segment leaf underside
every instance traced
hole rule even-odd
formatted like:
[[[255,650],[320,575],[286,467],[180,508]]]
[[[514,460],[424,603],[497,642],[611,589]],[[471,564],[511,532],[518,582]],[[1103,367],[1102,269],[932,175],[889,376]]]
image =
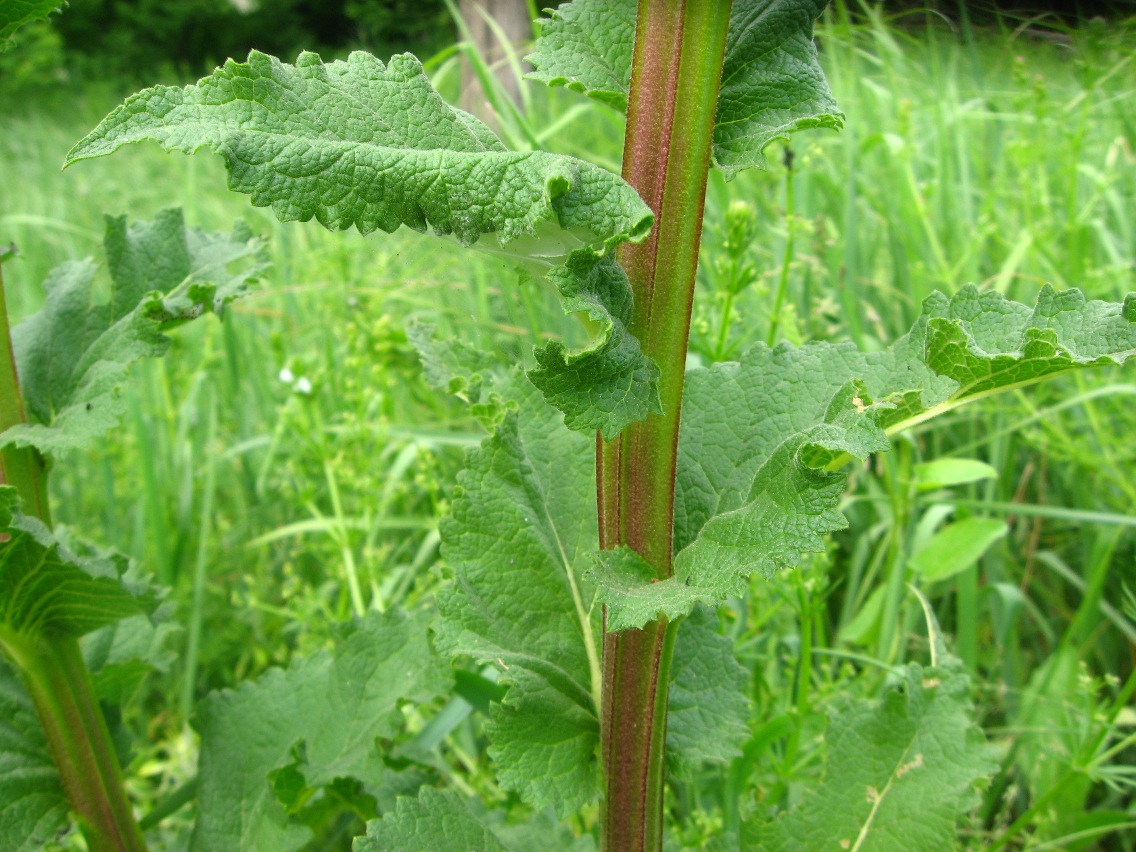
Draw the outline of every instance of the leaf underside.
[[[872,852],[896,849],[899,841],[904,849],[951,849],[957,845],[957,826],[961,817],[978,802],[977,784],[998,768],[992,751],[973,722],[968,680],[955,660],[949,667],[926,669],[914,664],[906,667],[901,687],[891,689],[880,702],[838,697],[829,711],[827,771],[822,782],[810,788],[799,803],[776,818],[747,824],[743,830],[743,846],[775,852],[804,849],[855,849]]]
[[[813,41],[813,25],[827,3],[814,0],[735,0],[732,6],[712,148],[713,160],[729,179],[742,169],[763,165],[763,151],[768,144],[798,130],[816,127],[841,128],[843,119],[824,77]],[[527,76],[553,86],[562,85],[626,112],[630,82],[636,18],[637,0],[574,0],[561,6],[544,25],[534,53],[527,58],[537,69]]]
[[[648,207],[620,177],[579,159],[540,151],[509,151],[483,122],[443,102],[412,54],[397,55],[386,64],[363,52],[326,64],[314,53],[302,53],[293,66],[253,50],[245,64],[231,60],[194,86],[150,88],[129,98],[69,153],[67,163],[111,153],[123,145],[148,139],[187,154],[206,146],[224,157],[231,189],[249,194],[256,206],[270,206],[282,221],[315,219],[327,228],[393,232],[402,225],[453,237],[464,245],[532,258],[544,269],[555,267],[553,277],[569,312],[585,310],[600,328],[597,338],[577,353],[552,344],[538,351],[539,368],[534,375],[574,428],[613,437],[629,423],[657,409],[657,371],[627,332],[624,306],[631,288],[599,258],[620,243],[644,238],[654,220]]]
[[[673,618],[688,613],[695,602],[714,603],[739,592],[752,573],[772,574],[795,563],[802,553],[821,551],[825,535],[846,525],[836,506],[846,486],[846,475],[837,470],[845,461],[887,448],[886,436],[965,403],[1073,369],[1122,363],[1136,354],[1136,293],[1120,304],[1086,300],[1079,290],[1058,292],[1046,286],[1033,308],[970,286],[950,298],[935,293],[925,301],[922,315],[909,334],[883,352],[859,353],[852,344],[754,346],[738,361],[688,373],[680,438],[675,511],[675,576],[656,583],[654,570],[628,548],[601,553],[602,566],[589,573],[608,612],[609,629],[638,628],[662,612]]]
[[[118,393],[131,363],[142,358],[162,356],[170,342],[162,332],[210,311],[220,315],[227,304],[244,294],[266,265],[263,243],[240,224],[228,235],[185,228],[181,211],[173,209],[160,212],[153,221],[127,225],[126,217],[107,217],[104,247],[112,284],[109,302],[94,302],[96,265],[90,260],[65,263],[51,272],[44,286],[47,293],[45,307],[13,328],[12,341],[30,423],[13,426],[0,435],[0,442],[34,447],[47,454],[90,446],[117,424],[125,406]]]
[[[289,806],[312,794],[330,795],[334,790],[355,787],[364,795],[373,795],[385,772],[377,741],[397,734],[404,724],[399,707],[404,700],[427,704],[449,687],[448,668],[430,650],[425,616],[410,617],[393,610],[385,614],[370,613],[362,622],[348,628],[335,648],[292,663],[286,670],[273,669],[256,680],[209,696],[199,707],[198,725],[202,736],[197,819],[191,844],[193,850],[299,850],[313,839],[309,826],[291,814]]]
[[[157,604],[155,596],[136,571],[130,569],[124,557],[82,558],[64,548],[38,519],[20,514],[16,509],[19,499],[14,488],[0,485],[0,534],[6,538],[0,550],[0,630],[32,639],[46,633],[77,638],[122,619],[151,612]]]

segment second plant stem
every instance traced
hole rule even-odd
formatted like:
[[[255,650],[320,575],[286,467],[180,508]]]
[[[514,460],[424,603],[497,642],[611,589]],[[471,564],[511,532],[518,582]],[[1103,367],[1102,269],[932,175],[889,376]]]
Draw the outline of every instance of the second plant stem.
[[[33,636],[5,629],[0,630],[0,648],[19,670],[42,725],[64,788],[92,852],[141,852],[146,848],[123,785],[123,776],[94,687],[76,637],[39,632]],[[14,487],[21,497],[24,512],[50,525],[43,460],[33,448],[0,447],[0,483]],[[0,432],[26,420],[13,351],[2,276],[0,271]]]
[[[660,370],[661,413],[629,427],[615,441],[597,443],[597,479],[601,548],[629,545],[648,561],[662,579],[672,574],[673,513],[678,431],[692,303],[717,99],[731,4],[661,0],[639,0],[623,169],[623,175],[655,212],[656,226],[646,241],[625,247],[620,257],[635,293],[631,330]],[[601,831],[602,848],[609,851],[662,849],[666,716],[670,666],[677,625],[661,618],[641,629],[604,635],[601,731],[605,800]]]

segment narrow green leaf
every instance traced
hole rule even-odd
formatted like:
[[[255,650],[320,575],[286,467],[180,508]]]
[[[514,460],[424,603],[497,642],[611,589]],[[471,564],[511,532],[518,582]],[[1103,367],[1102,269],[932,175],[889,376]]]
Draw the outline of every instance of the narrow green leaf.
[[[130,570],[126,558],[83,559],[65,549],[40,520],[20,514],[16,508],[19,501],[15,488],[0,485],[0,534],[8,538],[0,549],[0,633],[10,632],[32,637],[48,632],[78,637],[127,617],[151,611],[157,605],[154,594],[138,574]]]
[[[667,758],[676,772],[692,777],[706,763],[723,764],[742,754],[741,749],[749,737],[750,702],[748,696],[749,672],[736,661],[732,641],[718,632],[717,617],[712,610],[698,608],[680,625],[674,652],[667,727]]]
[[[984,480],[997,478],[997,471],[987,463],[971,459],[943,458],[915,465],[915,479],[917,487],[921,490],[932,490]]]
[[[713,160],[730,178],[741,169],[763,165],[762,151],[771,142],[798,130],[815,127],[841,128],[843,119],[824,78],[813,42],[813,25],[827,3],[822,0],[735,0],[732,7],[713,142]],[[554,86],[563,85],[625,112],[627,106],[636,19],[636,0],[574,0],[561,6],[543,26],[534,54],[526,58],[537,68],[527,76]]]
[[[13,329],[13,346],[31,423],[14,426],[0,435],[0,442],[34,446],[47,454],[89,446],[117,424],[124,408],[117,392],[132,361],[164,354],[169,342],[161,331],[209,311],[220,314],[226,304],[243,294],[266,265],[263,244],[239,224],[231,234],[213,234],[185,228],[180,209],[161,211],[153,221],[128,225],[125,217],[108,217],[104,243],[112,284],[109,302],[94,302],[95,264],[90,260],[66,263],[52,271],[44,285],[47,295],[45,306]]]
[[[773,820],[751,822],[744,827],[743,846],[766,850],[855,849],[861,852],[881,852],[897,848],[897,838],[904,849],[953,849],[957,844],[957,824],[978,801],[976,791],[980,781],[998,768],[991,749],[973,722],[968,679],[955,663],[949,667],[926,669],[914,664],[907,667],[903,683],[877,702],[838,697],[829,712],[827,769],[823,781],[806,792],[800,803]]]
[[[69,804],[32,701],[11,667],[0,656],[0,836],[3,840],[3,848],[12,852],[39,852],[69,825]]]
[[[1008,528],[1004,521],[986,518],[967,518],[943,527],[921,548],[911,557],[910,566],[927,581],[936,581],[946,579],[960,573],[975,564],[992,545],[1007,534]]]
[[[64,4],[61,0],[5,0],[0,6],[0,51],[7,49],[14,33],[23,26],[31,22],[46,20],[51,13],[59,11]]]
[[[385,614],[370,613],[362,622],[347,628],[333,652],[322,652],[295,662],[286,670],[273,669],[255,681],[211,695],[200,705],[198,715],[202,741],[198,814],[191,845],[194,850],[273,850],[277,852],[301,848],[314,838],[297,805],[300,794],[306,791],[331,796],[371,795],[385,772],[377,740],[397,735],[403,724],[399,706],[403,701],[429,702],[448,688],[448,668],[430,650],[425,616],[409,617],[394,609]]]
[[[650,582],[656,574],[627,549],[600,554],[602,567],[590,572],[613,629],[637,628],[662,612],[673,618],[687,613],[695,602],[714,602],[738,591],[755,570],[768,574],[792,564],[802,553],[821,550],[825,535],[845,525],[836,507],[847,480],[837,469],[847,460],[885,449],[884,431],[893,433],[967,403],[1071,369],[1123,363],[1136,353],[1136,294],[1117,304],[1086,300],[1081,292],[1042,289],[1034,309],[998,295],[966,286],[951,299],[936,293],[925,301],[923,314],[909,333],[884,352],[860,353],[850,344],[755,346],[735,362],[688,374],[680,436],[675,511],[676,570],[670,580]]]
[[[442,553],[454,574],[453,584],[439,593],[436,643],[443,653],[466,655],[500,669],[499,683],[510,686],[502,703],[491,705],[488,733],[501,784],[538,808],[551,804],[562,817],[599,796],[597,718],[599,611],[593,611],[591,589],[581,581],[582,570],[591,562],[597,534],[593,480],[588,459],[594,457],[594,440],[564,429],[561,416],[542,401],[536,389],[515,377],[505,392],[517,409],[470,457],[467,469],[459,475],[450,517],[441,523]]]

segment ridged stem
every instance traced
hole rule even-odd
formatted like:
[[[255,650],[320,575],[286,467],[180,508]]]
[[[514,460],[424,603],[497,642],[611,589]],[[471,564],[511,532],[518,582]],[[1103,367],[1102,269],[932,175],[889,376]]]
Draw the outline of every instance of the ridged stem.
[[[642,244],[624,246],[620,259],[630,278],[636,300],[630,329],[660,369],[661,413],[629,427],[615,441],[597,443],[597,481],[601,547],[631,546],[664,578],[671,575],[674,491],[678,432],[688,337],[716,105],[731,2],[640,0],[637,25],[622,177],[634,186],[656,215],[655,229]],[[662,849],[666,717],[671,658],[677,626],[662,618],[642,629],[605,635],[601,728],[605,797],[601,834],[602,848],[611,852]]]

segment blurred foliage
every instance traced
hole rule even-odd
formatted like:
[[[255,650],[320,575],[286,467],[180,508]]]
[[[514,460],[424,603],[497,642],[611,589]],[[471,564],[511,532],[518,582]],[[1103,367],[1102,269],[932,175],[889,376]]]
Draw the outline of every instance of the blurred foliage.
[[[12,59],[0,67],[0,75],[8,84],[26,82],[27,78],[44,79],[44,65],[48,63],[48,78],[62,66],[83,78],[124,78],[154,82],[155,76],[198,77],[230,57],[243,59],[252,48],[289,59],[305,49],[335,56],[360,47],[383,57],[408,50],[426,58],[453,41],[456,33],[443,0],[268,0],[238,3],[227,0],[182,0],[176,4],[160,0],[88,0],[70,5],[68,13],[53,20],[51,29],[44,27],[23,35]]]

